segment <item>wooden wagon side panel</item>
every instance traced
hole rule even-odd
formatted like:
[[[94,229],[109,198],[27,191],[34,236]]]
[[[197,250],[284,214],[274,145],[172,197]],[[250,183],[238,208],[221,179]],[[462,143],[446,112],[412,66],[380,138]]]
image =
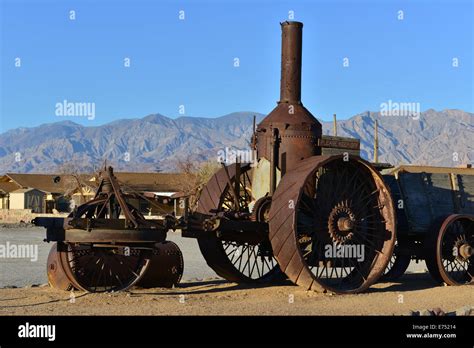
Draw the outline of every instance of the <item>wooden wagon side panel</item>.
[[[406,214],[405,203],[402,196],[398,181],[394,175],[383,175],[383,179],[389,188],[391,192],[393,201],[397,216],[397,228],[398,232],[405,234],[409,232],[409,227]]]
[[[447,173],[399,173],[399,183],[404,202],[405,212],[407,217],[410,232],[415,233],[426,233],[437,218],[451,214],[455,211],[453,191],[450,175]]]
[[[459,207],[460,205],[460,213],[470,214],[474,214],[474,175],[467,175],[457,174],[455,182],[457,184],[458,196],[460,202]]]
[[[432,212],[433,223],[440,218],[454,213],[456,209],[454,202],[455,195],[452,184],[450,174],[446,173],[421,173],[430,204],[431,214]]]
[[[410,232],[415,233],[424,233],[429,227],[432,218],[430,209],[429,208],[429,200],[424,189],[423,179],[421,173],[399,173],[399,179],[400,187],[402,195]]]

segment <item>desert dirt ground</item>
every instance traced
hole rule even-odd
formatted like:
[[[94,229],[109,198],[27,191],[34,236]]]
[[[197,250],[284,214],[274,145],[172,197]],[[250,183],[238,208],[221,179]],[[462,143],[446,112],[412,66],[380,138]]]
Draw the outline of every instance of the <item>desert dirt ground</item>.
[[[0,315],[410,315],[410,311],[440,308],[445,312],[455,311],[467,305],[474,305],[474,286],[451,287],[436,286],[427,274],[407,274],[397,283],[378,283],[371,287],[367,293],[352,295],[334,295],[309,292],[286,282],[275,285],[252,287],[240,285],[217,279],[184,282],[174,289],[141,289],[135,288],[128,292],[105,294],[91,294],[76,292],[71,300],[70,293],[52,289],[46,286],[9,289],[0,289]]]

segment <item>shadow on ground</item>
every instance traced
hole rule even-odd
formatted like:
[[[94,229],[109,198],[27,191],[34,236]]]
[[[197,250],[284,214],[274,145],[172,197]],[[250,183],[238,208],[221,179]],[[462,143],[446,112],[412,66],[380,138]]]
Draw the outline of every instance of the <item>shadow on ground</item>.
[[[388,286],[381,288],[372,287],[367,290],[367,293],[388,292],[399,292],[414,291],[428,289],[440,286],[440,284],[433,279],[428,273],[414,273],[403,275],[399,280],[393,281],[384,282],[380,282],[380,284],[389,284]]]
[[[243,284],[232,283],[222,279],[215,279],[206,281],[191,281],[182,283],[177,287],[173,289],[165,289],[161,288],[149,289],[143,289],[137,288],[136,295],[179,295],[218,293],[240,290],[244,290],[262,288],[268,288],[280,286],[296,286],[291,281],[287,280],[271,283]],[[441,285],[434,281],[428,273],[424,274],[406,274],[396,281],[388,282],[380,282],[379,285],[383,284],[388,284],[382,287],[372,287],[365,291],[365,293],[403,292],[423,290],[439,286]],[[147,292],[147,290],[153,290],[153,292]]]
[[[244,290],[262,288],[268,288],[280,286],[295,286],[291,281],[287,280],[269,283],[243,284],[232,283],[226,280],[220,279],[215,280],[188,282],[181,283],[179,286],[173,289],[158,288],[152,289],[154,290],[160,290],[155,292],[145,292],[151,289],[136,288],[137,292],[131,291],[132,294],[143,295],[172,295],[174,296],[182,294],[184,295],[197,294],[219,293],[240,290]],[[190,288],[194,290],[185,290]]]

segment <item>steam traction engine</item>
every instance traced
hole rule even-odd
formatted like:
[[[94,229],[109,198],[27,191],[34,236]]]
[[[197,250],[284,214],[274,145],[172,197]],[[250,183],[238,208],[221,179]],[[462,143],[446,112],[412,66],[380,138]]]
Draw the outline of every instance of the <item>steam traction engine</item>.
[[[365,290],[380,277],[392,256],[395,241],[396,213],[390,191],[379,172],[370,164],[344,148],[329,156],[321,153],[325,143],[320,122],[301,104],[302,22],[283,22],[282,29],[281,79],[280,100],[275,108],[255,129],[252,143],[257,155],[256,163],[236,163],[221,167],[202,189],[195,210],[185,212],[183,217],[166,216],[165,220],[148,220],[141,214],[131,201],[148,198],[121,185],[116,179],[111,168],[104,169],[95,199],[81,206],[66,219],[52,218],[37,218],[34,223],[47,228],[47,241],[58,242],[53,246],[48,263],[48,276],[52,285],[66,290],[74,288],[90,291],[114,291],[126,289],[136,284],[144,286],[171,286],[179,282],[183,268],[182,254],[174,243],[165,241],[168,230],[181,229],[183,237],[197,238],[200,249],[207,263],[218,275],[232,282],[266,282],[287,276],[292,282],[310,290],[355,293]]]
[[[349,293],[362,291],[376,281],[385,268],[391,256],[395,238],[395,213],[389,190],[379,174],[369,163],[346,152],[333,156],[321,156],[322,125],[301,103],[302,22],[283,22],[282,27],[282,44],[280,100],[275,108],[257,127],[254,139],[258,162],[251,165],[239,163],[223,168],[214,175],[202,191],[196,212],[191,216],[182,236],[197,237],[201,251],[208,264],[220,276],[235,282],[252,282],[267,281],[284,273],[291,281],[308,289]],[[335,256],[334,245],[347,250],[355,250],[349,246],[360,246],[365,251],[362,260],[355,255]]]

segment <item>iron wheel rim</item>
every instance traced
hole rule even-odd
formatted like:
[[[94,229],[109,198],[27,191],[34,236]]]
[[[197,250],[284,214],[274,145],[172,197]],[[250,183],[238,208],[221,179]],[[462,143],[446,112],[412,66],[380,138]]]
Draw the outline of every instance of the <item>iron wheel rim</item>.
[[[474,254],[467,258],[462,257],[459,253],[458,249],[459,243],[466,243],[472,247],[474,244],[474,217],[462,215],[452,215],[443,222],[437,239],[436,248],[436,256],[438,268],[441,277],[444,282],[449,285],[466,285],[474,283]]]

